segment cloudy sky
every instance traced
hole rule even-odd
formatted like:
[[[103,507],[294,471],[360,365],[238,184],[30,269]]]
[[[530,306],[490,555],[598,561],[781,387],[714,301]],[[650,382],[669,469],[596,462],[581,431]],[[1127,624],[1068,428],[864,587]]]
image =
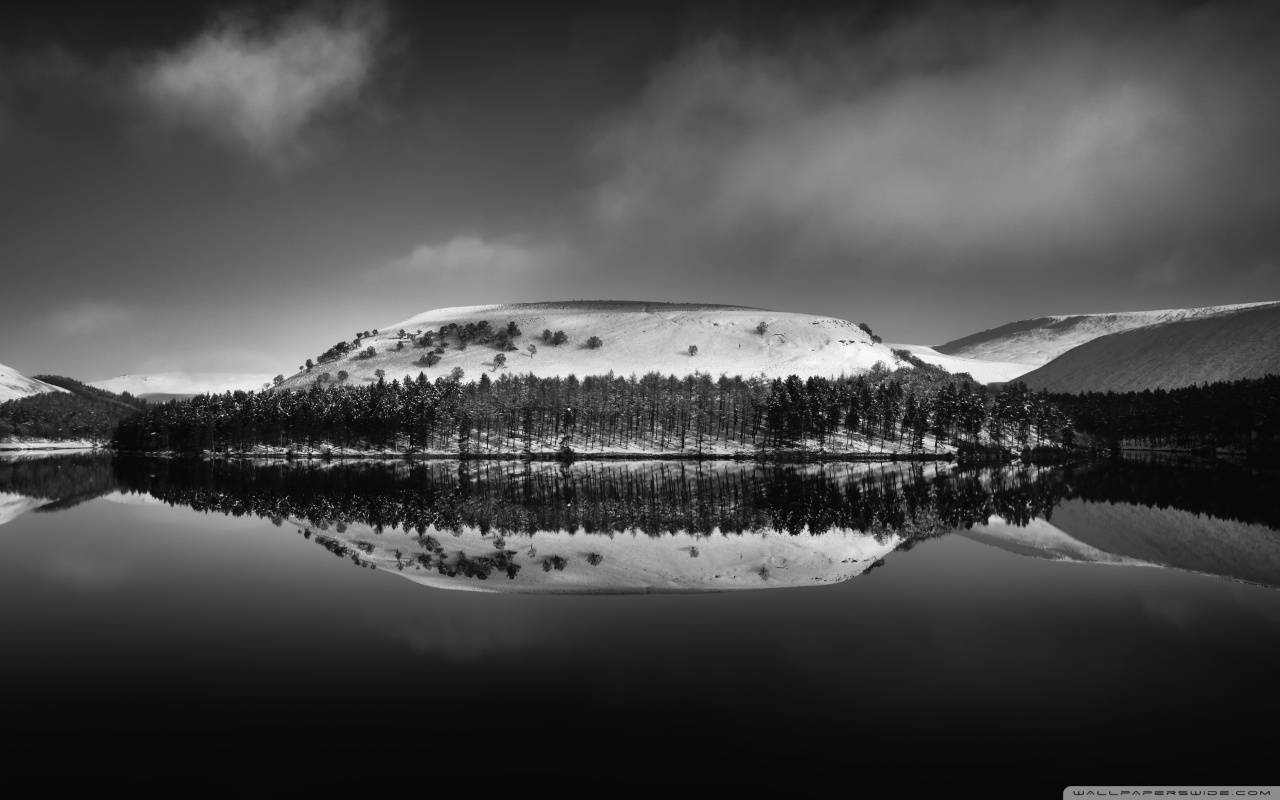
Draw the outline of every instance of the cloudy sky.
[[[1280,14],[1276,3],[850,4],[644,4],[215,3],[111,2],[76,5],[20,0],[5,5],[0,36],[0,360],[23,371],[98,379],[120,373],[177,369],[286,372],[338,339],[438,306],[519,300],[595,298],[709,301],[833,315],[867,322],[888,341],[937,343],[1020,317],[1280,299]]]

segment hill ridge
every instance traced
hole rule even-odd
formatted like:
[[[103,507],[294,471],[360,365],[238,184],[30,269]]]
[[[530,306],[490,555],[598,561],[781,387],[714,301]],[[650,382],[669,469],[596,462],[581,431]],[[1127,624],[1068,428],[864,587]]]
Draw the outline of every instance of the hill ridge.
[[[1280,301],[1270,300],[1244,303],[1183,308],[1170,308],[1142,311],[1102,312],[1086,314],[1039,316],[1011,322],[962,337],[934,347],[936,351],[948,355],[982,360],[1026,364],[1028,372],[1049,362],[1074,348],[1100,337],[1122,332],[1189,320],[1222,317],[1270,307],[1280,307]]]
[[[503,303],[436,308],[408,317],[385,328],[362,331],[313,357],[314,368],[301,370],[283,381],[284,388],[302,388],[315,383],[374,381],[380,369],[386,380],[446,375],[457,366],[473,379],[483,372],[545,376],[628,374],[763,376],[772,377],[855,374],[869,370],[878,362],[890,369],[910,365],[864,327],[844,319],[723,304],[628,300],[507,302]]]

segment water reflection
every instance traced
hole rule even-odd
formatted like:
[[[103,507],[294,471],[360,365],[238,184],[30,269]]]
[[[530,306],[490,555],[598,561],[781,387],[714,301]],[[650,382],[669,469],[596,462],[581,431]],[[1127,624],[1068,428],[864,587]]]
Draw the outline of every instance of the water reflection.
[[[961,470],[948,465],[908,464],[765,465],[752,463],[592,462],[564,466],[543,462],[391,462],[311,463],[126,459],[82,455],[0,462],[0,523],[28,511],[55,511],[101,496],[128,502],[149,501],[239,517],[249,515],[294,527],[301,536],[358,565],[388,570],[420,583],[445,588],[493,591],[606,593],[754,589],[819,585],[844,581],[882,565],[891,553],[951,532],[1019,555],[1106,564],[1168,567],[1280,587],[1280,512],[1270,500],[1279,486],[1275,475],[1235,466],[1136,461],[1056,467]]]

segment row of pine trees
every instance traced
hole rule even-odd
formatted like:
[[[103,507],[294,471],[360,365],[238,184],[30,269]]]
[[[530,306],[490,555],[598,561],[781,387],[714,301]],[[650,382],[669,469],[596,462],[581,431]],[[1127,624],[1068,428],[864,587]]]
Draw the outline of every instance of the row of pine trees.
[[[431,381],[421,374],[415,379],[296,391],[234,392],[153,406],[120,424],[114,441],[121,450],[142,452],[247,450],[258,444],[282,448],[315,446],[459,454],[515,454],[564,448],[575,451],[702,452],[715,449],[752,450],[820,449],[829,452],[933,452],[944,446],[1024,448],[1058,442],[1071,435],[1068,419],[1052,402],[1015,384],[995,392],[961,379],[924,375],[920,370],[876,371],[855,377],[778,379],[648,375],[628,378],[609,376],[543,378],[505,374],[492,381],[486,373],[476,382],[464,382],[458,373]]]
[[[1112,450],[1139,448],[1170,450],[1206,450],[1235,449],[1258,456],[1280,456],[1280,374],[1257,379],[1242,380],[1175,389],[1117,393],[1055,394],[1048,399],[1072,419],[1078,432],[1088,436],[1079,443]]]

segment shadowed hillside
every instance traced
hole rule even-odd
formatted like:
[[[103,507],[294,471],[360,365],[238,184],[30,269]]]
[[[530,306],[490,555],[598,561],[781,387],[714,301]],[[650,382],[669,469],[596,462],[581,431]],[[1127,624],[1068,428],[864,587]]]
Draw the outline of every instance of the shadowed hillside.
[[[1167,323],[1104,336],[1081,345],[1020,378],[1032,389],[1059,392],[1138,391],[1161,388],[1167,389],[1280,374],[1280,306],[1275,304],[1231,313]]]

